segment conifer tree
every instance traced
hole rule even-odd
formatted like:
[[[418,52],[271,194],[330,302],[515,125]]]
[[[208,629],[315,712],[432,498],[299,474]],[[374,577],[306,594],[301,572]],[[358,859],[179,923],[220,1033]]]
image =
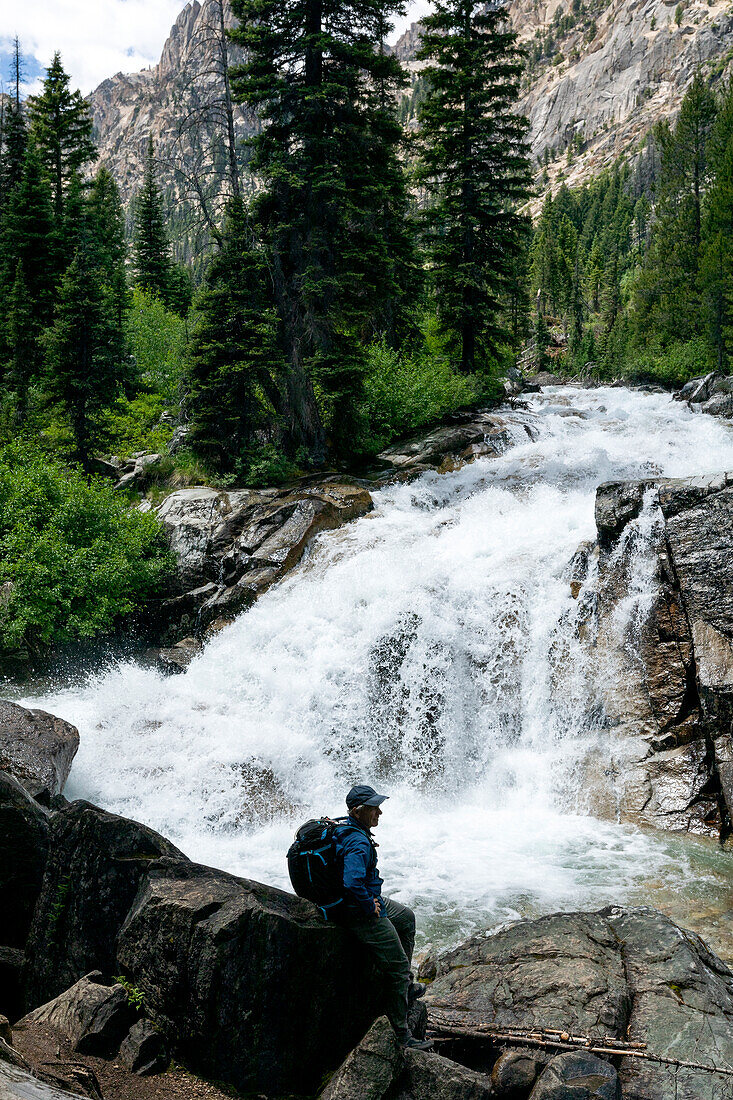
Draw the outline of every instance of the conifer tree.
[[[16,419],[19,424],[26,420],[29,385],[40,374],[42,362],[40,339],[41,332],[33,302],[29,296],[23,273],[22,261],[18,260],[15,277],[8,299],[7,322],[5,340],[8,356],[4,380],[7,388],[16,396]]]
[[[119,332],[109,298],[106,294],[100,271],[90,265],[90,250],[82,243],[64,276],[59,291],[54,322],[47,339],[47,362],[50,389],[67,413],[75,445],[75,456],[88,470],[90,457],[95,446],[101,441],[99,413],[112,404],[126,381],[126,365],[120,355]]]
[[[419,176],[432,200],[426,213],[429,253],[438,310],[447,331],[451,331],[461,371],[472,372],[497,362],[501,346],[512,338],[502,311],[513,258],[519,250],[522,220],[515,207],[527,197],[530,179],[525,138],[528,123],[515,111],[522,68],[515,35],[506,27],[506,14],[500,5],[486,5],[477,0],[436,0],[434,13],[426,18],[419,58],[429,63],[423,73],[429,86],[420,114],[421,154]]]
[[[16,36],[14,45],[12,80],[15,86],[15,93],[5,110],[2,128],[2,140],[0,144],[0,217],[4,206],[8,201],[10,195],[21,179],[28,138],[25,116],[20,96],[20,87],[23,63],[19,40]]]
[[[219,249],[207,269],[204,287],[196,299],[196,323],[190,340],[189,393],[191,441],[196,449],[213,467],[222,472],[243,472],[257,432],[270,424],[282,401],[277,386],[283,370],[282,356],[277,339],[277,315],[264,293],[268,284],[264,255],[253,248],[242,200],[237,198],[230,202]]]
[[[118,325],[122,328],[124,312],[130,302],[125,270],[127,250],[125,234],[125,218],[117,184],[108,169],[101,167],[94,178],[89,194],[88,205],[89,227],[94,264],[99,269],[111,300]]]
[[[28,113],[31,132],[41,161],[51,183],[54,213],[57,222],[61,220],[66,190],[73,177],[98,157],[97,150],[92,138],[92,121],[88,105],[79,91],[70,91],[70,77],[64,70],[58,51],[49,66],[40,94],[28,98]]]
[[[390,327],[383,313],[411,264],[403,251],[399,259],[386,239],[390,232],[399,252],[405,243],[397,234],[404,202],[394,151],[399,140],[393,93],[402,79],[397,61],[381,48],[390,13],[398,6],[390,0],[233,0],[232,8],[240,23],[232,36],[248,59],[233,75],[234,96],[260,113],[262,132],[253,139],[254,166],[266,188],[254,209],[270,261],[286,374],[284,415],[287,443],[291,452],[304,451],[314,463],[324,459],[326,440],[322,412],[335,449],[349,444],[351,416],[360,393],[361,365],[358,337],[373,324]],[[316,399],[316,384],[321,396],[321,407]]]
[[[180,289],[180,279],[176,282],[163,205],[163,198],[157,182],[153,139],[151,134],[148,141],[142,186],[135,198],[133,208],[133,268],[135,285],[158,298],[168,306],[177,304],[177,296]]]
[[[54,291],[54,269],[52,243],[53,224],[50,192],[32,141],[26,151],[22,175],[3,214],[0,226],[0,284],[8,294],[15,280],[18,262],[21,262],[26,291],[40,325],[50,321]]]

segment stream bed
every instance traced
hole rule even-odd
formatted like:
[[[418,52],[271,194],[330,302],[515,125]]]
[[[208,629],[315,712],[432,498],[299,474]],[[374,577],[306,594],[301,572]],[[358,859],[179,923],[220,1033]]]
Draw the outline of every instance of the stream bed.
[[[129,659],[67,683],[15,691],[20,702],[54,712],[80,727],[81,744],[65,793],[150,824],[195,860],[288,889],[285,855],[296,825],[309,816],[344,813],[343,796],[353,782],[368,782],[389,795],[377,834],[386,892],[416,908],[420,947],[452,945],[475,930],[562,909],[596,909],[611,903],[651,904],[704,936],[723,957],[733,958],[733,860],[713,840],[645,830],[593,816],[594,794],[580,779],[579,762],[604,734],[588,707],[582,654],[564,634],[574,629],[568,564],[581,541],[595,538],[594,505],[596,485],[610,479],[701,474],[733,469],[733,428],[661,395],[611,388],[584,390],[567,387],[532,395],[523,418],[529,428],[500,458],[484,458],[451,474],[428,473],[409,485],[393,485],[374,493],[375,512],[337,531],[320,535],[299,567],[214,638],[183,675],[168,678]],[[574,655],[566,694],[558,692],[553,661],[561,648]],[[641,549],[638,573],[642,590],[653,583]]]

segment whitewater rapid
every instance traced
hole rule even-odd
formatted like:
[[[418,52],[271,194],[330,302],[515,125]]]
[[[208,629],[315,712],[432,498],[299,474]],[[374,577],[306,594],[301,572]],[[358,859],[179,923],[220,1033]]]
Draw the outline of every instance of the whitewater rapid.
[[[580,542],[595,538],[594,491],[602,481],[658,475],[685,476],[733,469],[733,432],[727,423],[691,411],[667,396],[607,388],[585,391],[567,388],[532,396],[523,418],[533,435],[515,427],[516,443],[500,457],[481,459],[452,474],[433,474],[374,493],[375,512],[316,540],[301,566],[210,642],[184,675],[167,678],[130,660],[23,703],[52,711],[79,726],[82,743],[65,793],[147,823],[174,841],[192,859],[287,888],[285,856],[295,826],[310,815],[343,813],[343,795],[353,782],[367,782],[390,795],[379,829],[380,865],[389,893],[417,908],[421,943],[449,944],[478,927],[562,908],[595,908],[612,901],[648,901],[676,915],[729,905],[731,860],[709,844],[666,837],[594,818],[576,766],[590,739],[604,736],[595,729],[581,651],[575,642],[568,565]],[[651,566],[640,549],[636,591],[630,594],[629,615],[650,601]],[[562,690],[558,690],[557,651],[565,653]]]

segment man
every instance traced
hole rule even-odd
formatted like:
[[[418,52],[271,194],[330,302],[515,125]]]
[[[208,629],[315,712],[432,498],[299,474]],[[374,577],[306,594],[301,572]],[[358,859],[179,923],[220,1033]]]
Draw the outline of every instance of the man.
[[[418,1040],[411,1035],[407,1022],[408,1007],[425,992],[425,987],[413,981],[410,971],[415,935],[415,915],[409,908],[381,895],[383,881],[378,873],[376,847],[371,830],[377,826],[382,812],[380,806],[388,796],[379,795],[368,785],[356,785],[346,794],[348,817],[340,820],[335,836],[338,853],[343,864],[344,904],[340,920],[372,953],[386,980],[386,1013],[399,1042],[405,1047],[422,1050],[432,1049],[432,1042]]]

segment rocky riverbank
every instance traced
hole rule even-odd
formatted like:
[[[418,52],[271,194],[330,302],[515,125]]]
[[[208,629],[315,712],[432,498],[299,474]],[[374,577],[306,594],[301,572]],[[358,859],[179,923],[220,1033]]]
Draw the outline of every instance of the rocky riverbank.
[[[733,477],[727,474],[711,478],[667,479],[609,483],[599,487],[596,499],[597,543],[581,547],[568,575],[579,604],[577,628],[583,640],[591,677],[599,692],[597,725],[606,732],[605,744],[598,750],[609,761],[598,787],[595,809],[608,812],[634,822],[728,840],[733,810],[733,747],[731,741],[731,700],[733,696],[733,569]],[[648,556],[647,588],[639,597],[639,614],[620,631],[621,612],[633,585],[632,572],[642,546]]]
[[[239,1094],[320,1096],[324,1099],[475,1100],[491,1097],[542,1100],[579,1095],[600,1100],[715,1100],[727,1079],[714,1072],[733,1064],[733,974],[700,940],[652,909],[608,908],[595,913],[565,913],[508,925],[492,935],[478,935],[454,950],[423,962],[420,976],[431,983],[426,1004],[412,1015],[414,1031],[440,1025],[540,1028],[643,1043],[648,1058],[554,1050],[550,1045],[517,1049],[517,1042],[466,1037],[441,1044],[438,1054],[407,1053],[398,1047],[380,1014],[379,979],[357,947],[339,928],[325,924],[314,906],[285,892],[196,864],[153,830],[83,802],[66,803],[61,793],[66,765],[58,773],[50,810],[28,792],[73,737],[73,730],[51,717],[14,707],[5,713],[3,737],[17,746],[0,775],[0,819],[4,848],[0,867],[1,1011],[13,1025],[0,1023],[0,1092],[19,1098],[35,1074],[38,1100],[58,1100],[65,1092],[99,1099],[217,1097],[223,1094],[200,1078],[226,1083]],[[135,1088],[135,1075],[164,1084]],[[28,735],[43,724],[45,740]]]
[[[374,508],[370,491],[393,479],[408,480],[430,470],[447,472],[481,457],[501,454],[514,440],[531,437],[531,426],[509,406],[498,410],[479,410],[455,415],[431,431],[391,446],[378,456],[378,467],[362,480],[335,475],[310,479],[290,488],[220,491],[203,485],[170,493],[155,509],[162,522],[177,564],[174,593],[158,608],[159,627],[168,644],[161,652],[152,654],[165,672],[181,671],[197,651],[202,637],[230,621],[299,563],[313,539],[324,530],[332,530],[369,513]]]

